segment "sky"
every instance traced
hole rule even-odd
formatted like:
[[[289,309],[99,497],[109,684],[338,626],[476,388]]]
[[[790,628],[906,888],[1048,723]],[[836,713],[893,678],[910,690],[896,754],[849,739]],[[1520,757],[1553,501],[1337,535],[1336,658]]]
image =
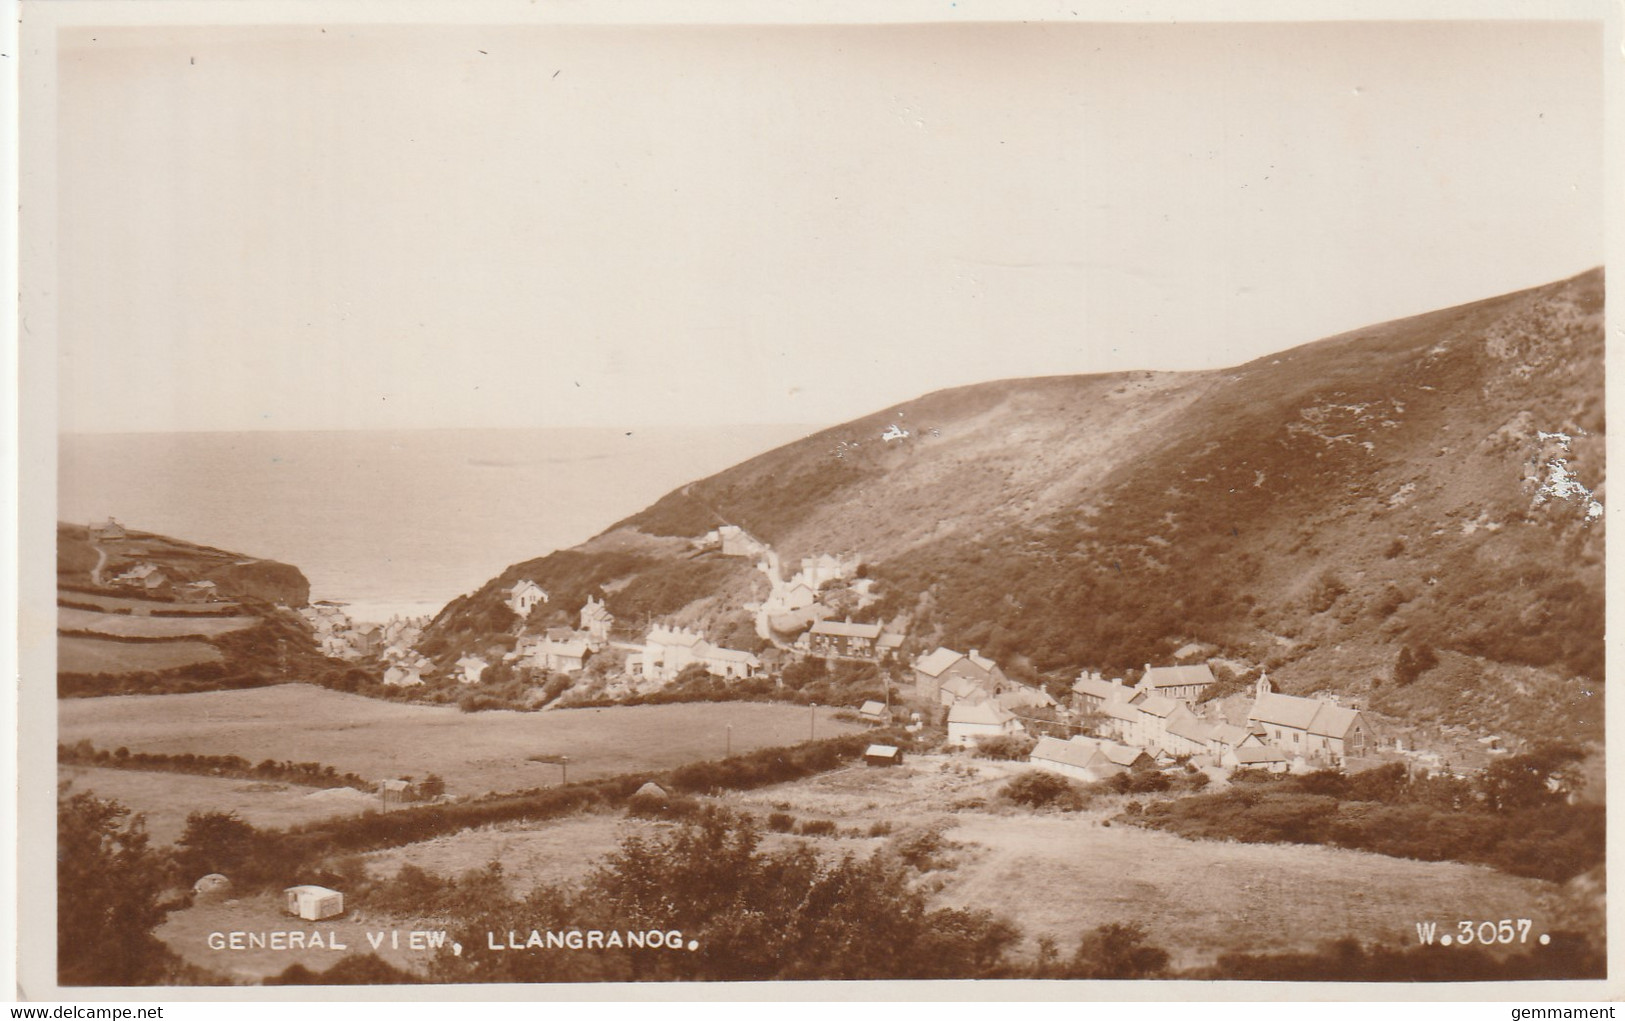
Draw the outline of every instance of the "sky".
[[[693,425],[840,422],[945,387],[1018,376],[1228,366],[1354,328],[1564,278],[1603,263],[1603,37],[1597,24],[1456,22],[1221,25],[998,24],[718,27],[368,25],[63,29],[57,40],[58,424],[65,432]]]

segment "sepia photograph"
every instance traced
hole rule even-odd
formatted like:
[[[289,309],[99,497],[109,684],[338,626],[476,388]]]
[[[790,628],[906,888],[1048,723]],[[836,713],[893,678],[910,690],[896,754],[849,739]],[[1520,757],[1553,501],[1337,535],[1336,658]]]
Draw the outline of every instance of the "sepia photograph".
[[[770,4],[486,5],[22,4],[21,792],[32,839],[22,848],[19,998],[270,995],[268,986],[545,998],[588,984],[792,983],[803,998],[870,981],[905,999],[945,981],[998,980],[1004,997],[1209,999],[1225,988],[1343,997],[1539,988],[1541,1000],[1603,999],[1607,985],[1605,682],[1605,262],[1611,178],[1605,103],[1621,46],[1617,12],[1574,4],[1424,19],[1230,14],[940,2],[871,13]]]

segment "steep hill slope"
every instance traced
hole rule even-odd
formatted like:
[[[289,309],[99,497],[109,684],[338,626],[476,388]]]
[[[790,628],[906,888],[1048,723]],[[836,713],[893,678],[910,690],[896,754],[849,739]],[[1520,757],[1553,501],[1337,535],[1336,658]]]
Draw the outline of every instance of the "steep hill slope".
[[[740,525],[792,562],[814,552],[861,552],[884,598],[867,615],[910,614],[912,649],[945,640],[1057,678],[1087,667],[1128,670],[1198,641],[1218,654],[1265,666],[1284,690],[1362,693],[1377,708],[1418,722],[1527,733],[1544,728],[1572,737],[1601,734],[1604,443],[1603,274],[1598,269],[1567,281],[1344,334],[1225,371],[1059,377],[1002,381],[934,393],[790,444],[674,492],[580,548],[519,565],[442,613],[429,634],[446,654],[509,626],[495,591],[521,577],[536,577],[570,613],[589,592],[603,591],[619,618],[672,615],[728,625],[723,607],[763,595],[767,584],[742,561],[696,552],[687,540],[723,523]],[[1402,652],[1422,670],[1394,668]]]

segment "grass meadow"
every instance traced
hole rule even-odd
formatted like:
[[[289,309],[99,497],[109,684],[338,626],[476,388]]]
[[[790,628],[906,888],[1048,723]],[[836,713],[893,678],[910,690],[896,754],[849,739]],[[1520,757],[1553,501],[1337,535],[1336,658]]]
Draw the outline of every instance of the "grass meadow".
[[[58,636],[58,670],[63,673],[92,675],[99,674],[113,675],[144,672],[157,672],[198,664],[220,662],[224,659],[218,649],[202,641],[186,640],[135,643],[77,635]]]
[[[559,765],[531,760],[533,756],[568,756],[568,778],[573,781],[672,768],[690,762],[804,741],[811,735],[828,738],[864,729],[832,718],[835,710],[766,703],[702,703],[558,710],[533,713],[502,711],[464,713],[455,708],[395,703],[299,684],[249,689],[165,695],[99,697],[59,700],[59,741],[70,744],[88,739],[95,747],[172,754],[234,754],[255,762],[266,759],[316,762],[367,777],[440,775],[454,796],[523,789],[558,784],[564,771]]]

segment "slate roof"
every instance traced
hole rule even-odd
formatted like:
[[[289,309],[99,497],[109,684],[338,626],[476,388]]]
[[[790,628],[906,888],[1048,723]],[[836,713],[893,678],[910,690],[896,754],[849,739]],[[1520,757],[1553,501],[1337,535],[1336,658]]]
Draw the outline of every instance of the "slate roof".
[[[873,639],[878,638],[883,626],[879,623],[869,624],[858,624],[847,621],[824,620],[815,624],[811,630],[812,634]]]
[[[1249,713],[1248,720],[1300,730],[1314,735],[1342,739],[1361,716],[1357,710],[1335,705],[1327,701],[1268,692],[1257,699]]]
[[[1205,744],[1213,736],[1214,730],[1212,726],[1193,716],[1183,714],[1169,722],[1166,728],[1167,733]]]
[[[1095,764],[1100,756],[1098,749],[1052,737],[1042,737],[1029,755],[1029,761],[1036,763],[1047,761],[1086,769]]]
[[[1077,694],[1095,697],[1110,701],[1114,696],[1115,687],[1109,680],[1095,678],[1085,675],[1073,684],[1071,690]]]
[[[1139,708],[1124,702],[1113,702],[1109,701],[1100,706],[1100,712],[1104,715],[1120,720],[1132,722],[1138,721],[1141,716]]]
[[[1235,755],[1239,764],[1244,765],[1251,765],[1266,762],[1288,762],[1287,756],[1281,750],[1268,746],[1252,746],[1235,749]]]
[[[1216,679],[1208,665],[1204,664],[1157,667],[1151,667],[1140,682],[1140,686],[1153,689],[1194,685],[1206,685],[1214,683]]]
[[[980,702],[961,701],[955,704],[949,712],[948,723],[979,724],[1002,726],[1008,721],[1016,719],[1015,715],[992,700]]]
[[[915,662],[914,669],[931,677],[936,677],[962,658],[962,654],[944,647],[940,647]]]

